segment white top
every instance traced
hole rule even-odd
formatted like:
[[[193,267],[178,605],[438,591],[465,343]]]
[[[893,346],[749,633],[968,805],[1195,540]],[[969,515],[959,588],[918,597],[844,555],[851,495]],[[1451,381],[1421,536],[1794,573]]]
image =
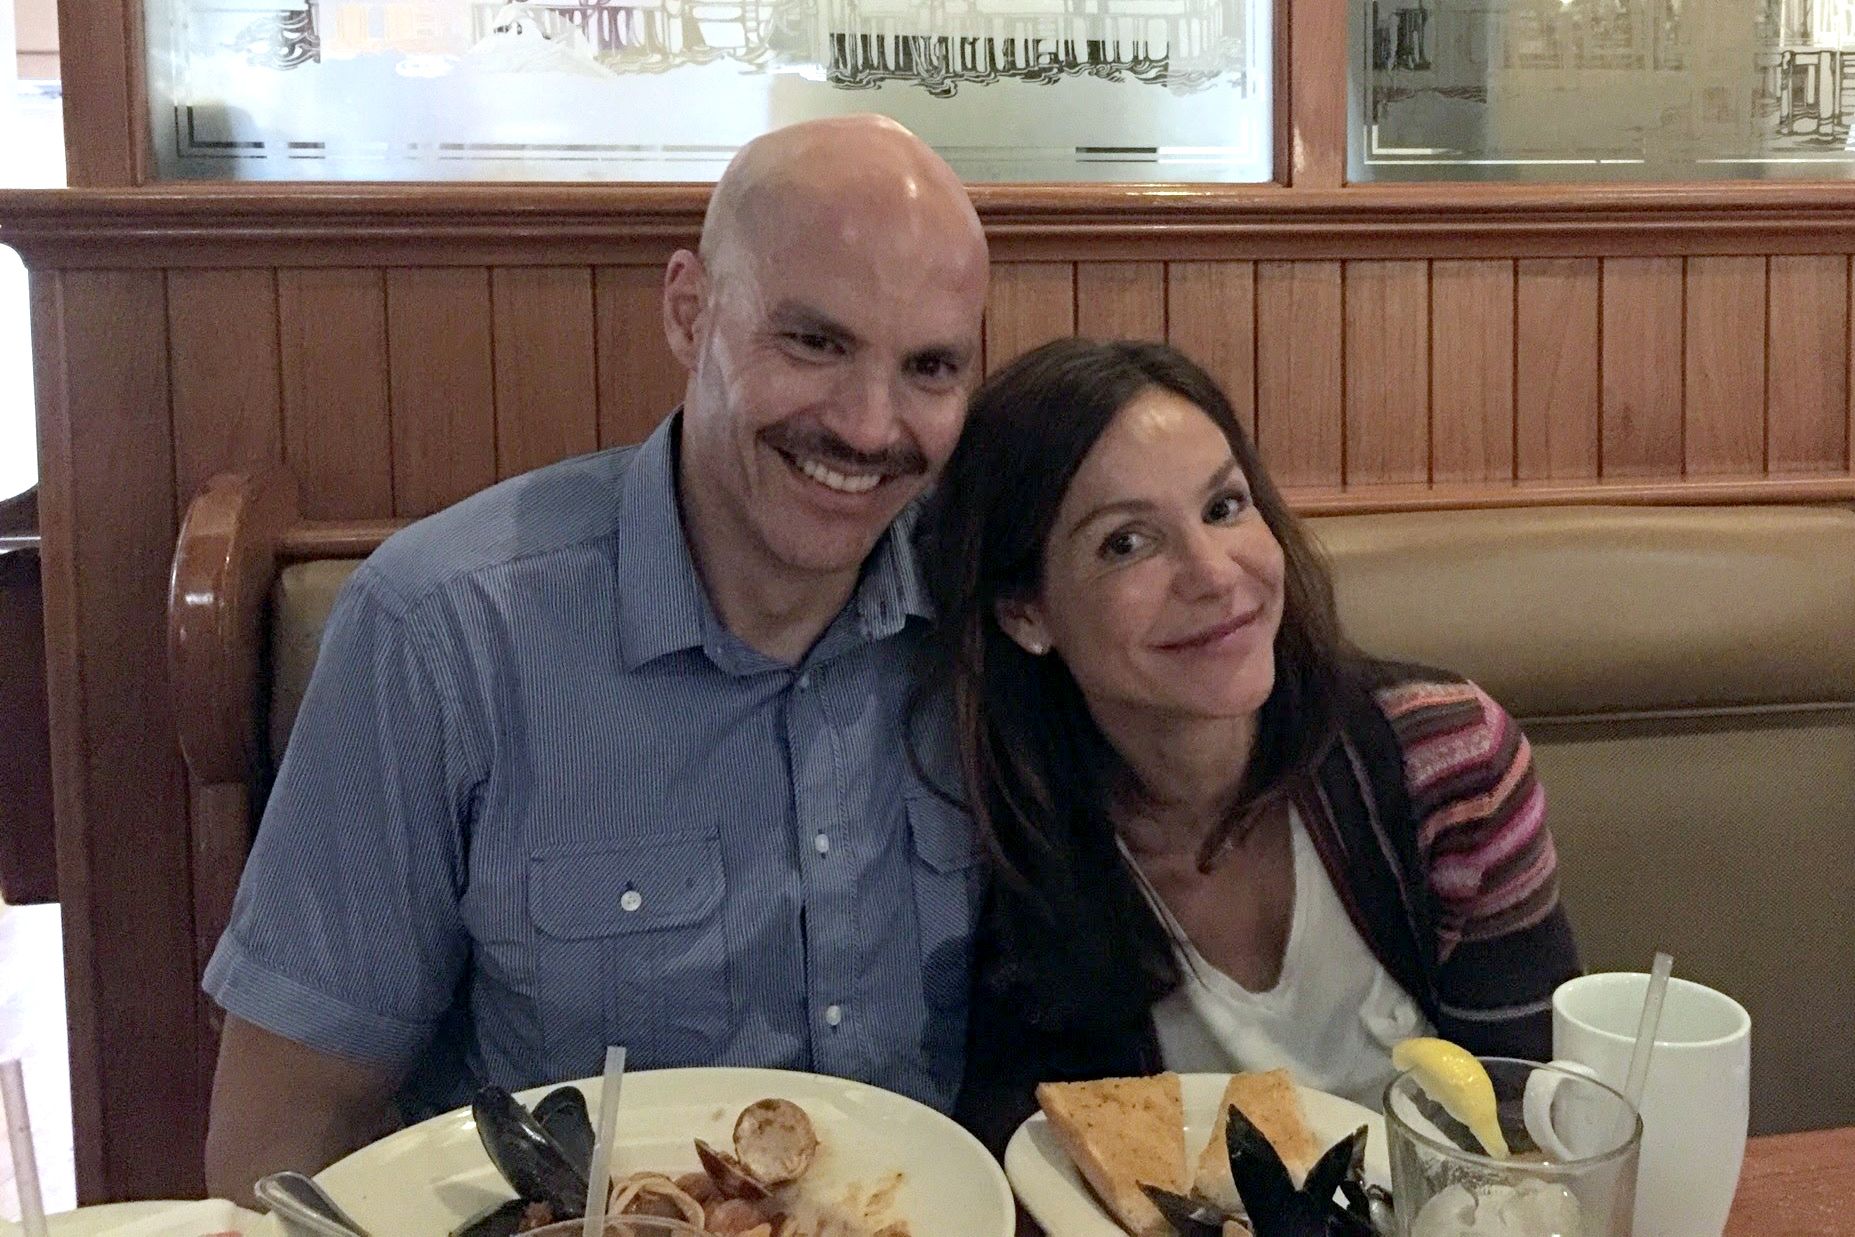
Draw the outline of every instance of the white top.
[[[1207,962],[1189,940],[1168,909],[1141,878],[1148,897],[1172,935],[1184,983],[1154,1007],[1154,1018],[1163,1064],[1178,1073],[1260,1071],[1286,1066],[1299,1084],[1344,1097],[1379,1111],[1384,1089],[1394,1075],[1389,1050],[1404,1037],[1434,1034],[1418,1006],[1376,959],[1350,919],[1297,813],[1291,813],[1294,883],[1293,918],[1280,975],[1271,989],[1254,993]]]

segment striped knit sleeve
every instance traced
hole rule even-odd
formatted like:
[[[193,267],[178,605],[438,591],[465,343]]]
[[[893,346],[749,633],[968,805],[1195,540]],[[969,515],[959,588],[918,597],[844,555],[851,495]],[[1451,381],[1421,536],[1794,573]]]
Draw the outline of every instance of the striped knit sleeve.
[[[1478,1051],[1544,1057],[1550,1053],[1550,992],[1578,971],[1575,946],[1559,900],[1556,851],[1546,820],[1545,793],[1535,774],[1529,745],[1517,722],[1477,685],[1464,681],[1418,681],[1385,688],[1378,697],[1402,748],[1409,796],[1417,828],[1418,853],[1427,873],[1437,912],[1438,995],[1445,1026],[1438,1031]]]

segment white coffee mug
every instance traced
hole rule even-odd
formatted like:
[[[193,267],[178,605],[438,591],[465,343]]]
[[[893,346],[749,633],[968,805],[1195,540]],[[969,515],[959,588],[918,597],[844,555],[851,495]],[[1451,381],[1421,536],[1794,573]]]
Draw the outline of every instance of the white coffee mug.
[[[1668,988],[1640,1107],[1644,1125],[1634,1226],[1634,1237],[1716,1237],[1723,1232],[1741,1170],[1749,1120],[1750,1016],[1737,1001],[1703,985],[1673,977]],[[1640,973],[1605,973],[1576,978],[1561,985],[1553,995],[1554,1063],[1576,1068],[1621,1091],[1625,1085],[1649,977]],[[1549,1097],[1528,1095],[1528,1108]]]

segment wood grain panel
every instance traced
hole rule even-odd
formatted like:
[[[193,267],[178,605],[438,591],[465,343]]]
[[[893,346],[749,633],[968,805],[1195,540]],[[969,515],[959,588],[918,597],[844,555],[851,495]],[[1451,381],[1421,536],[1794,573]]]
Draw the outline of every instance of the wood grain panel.
[[[1683,262],[1672,258],[1623,258],[1605,260],[1601,278],[1601,358],[1602,386],[1600,472],[1605,477],[1677,476],[1683,471],[1682,417],[1683,397]]]
[[[1515,473],[1520,480],[1596,478],[1599,472],[1600,392],[1600,299],[1601,265],[1597,259],[1542,259],[1517,261],[1515,277]]]
[[[174,270],[167,274],[166,309],[173,401],[173,444],[180,509],[217,471],[279,462],[282,458],[277,279],[272,270]]]
[[[1022,353],[1047,341],[1075,334],[1075,268],[1071,263],[998,263],[993,265],[985,322],[985,362],[988,373],[996,371]]]
[[[1244,425],[1254,434],[1256,413],[1255,394],[1256,372],[1255,265],[1248,262],[1193,262],[1169,264],[1167,278],[1167,340],[1206,369],[1220,385]]]
[[[1348,484],[1426,482],[1429,476],[1429,268],[1424,262],[1351,262],[1344,270],[1346,432],[1345,479]]]
[[[1764,472],[1765,431],[1766,261],[1763,257],[1690,257],[1686,271],[1685,404],[1685,471],[1691,475],[1750,475]]]
[[[201,1010],[191,930],[191,882],[185,800],[165,676],[165,601],[176,526],[167,326],[161,275],[141,272],[63,272],[55,295],[37,298],[41,358],[42,507],[60,889],[64,901],[81,1197],[191,1197],[202,1188],[199,1157],[171,1152],[200,1146],[206,1103],[196,1062]]]
[[[141,182],[148,131],[142,36],[142,9],[137,0],[84,0],[84,3],[58,3],[60,66],[68,182],[73,187],[133,186]]]
[[[1844,255],[1772,257],[1769,267],[1768,362],[1766,380],[1768,470],[1772,473],[1838,471],[1848,466],[1849,348],[1849,259]]]
[[[283,269],[278,278],[285,460],[300,484],[300,511],[306,518],[328,519],[393,513],[391,432],[384,278],[378,269]]]
[[[687,374],[670,351],[663,324],[662,295],[663,270],[655,266],[600,267],[595,273],[599,393],[599,441],[603,447],[641,441],[683,398]]]
[[[507,477],[598,447],[598,412],[591,269],[584,268],[521,267],[492,270],[498,476]]]
[[[1348,61],[1348,18],[1353,6],[1330,0],[1291,0],[1277,7],[1277,13],[1288,12],[1289,72],[1284,80],[1289,98],[1279,122],[1289,124],[1291,166],[1277,171],[1277,178],[1303,189],[1337,189],[1344,183],[1347,171]]]
[[[1512,480],[1514,464],[1514,268],[1512,262],[1436,262],[1431,269],[1431,476],[1438,483]]]
[[[1337,262],[1268,263],[1256,267],[1257,395],[1257,440],[1273,477],[1281,486],[1339,487],[1345,476],[1343,398],[1344,317],[1341,264]]]
[[[395,515],[427,515],[490,485],[496,478],[495,390],[489,272],[482,268],[405,268],[386,272],[387,338]]]
[[[1081,335],[1101,340],[1124,339],[1165,340],[1167,331],[1166,264],[1158,262],[1128,263],[1078,263],[1075,276],[1076,331]]]

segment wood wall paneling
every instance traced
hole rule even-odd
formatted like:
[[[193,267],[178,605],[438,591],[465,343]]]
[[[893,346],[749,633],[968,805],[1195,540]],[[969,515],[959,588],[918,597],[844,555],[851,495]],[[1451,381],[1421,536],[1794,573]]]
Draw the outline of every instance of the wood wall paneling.
[[[379,269],[285,269],[277,275],[286,463],[300,483],[300,510],[307,519],[362,517],[393,511],[393,461],[385,281]]]
[[[75,187],[131,186],[141,182],[146,160],[147,113],[142,58],[142,9],[137,0],[66,0],[58,5],[60,62],[68,183]]]
[[[992,270],[985,324],[985,362],[988,372],[995,371],[1022,353],[1051,340],[1076,333],[1074,263],[1053,263],[994,263]]]
[[[1617,258],[1603,261],[1601,300],[1601,357],[1602,387],[1600,470],[1603,477],[1679,476],[1683,473],[1684,314],[1683,261],[1675,258]]]
[[[1685,472],[1689,475],[1761,475],[1765,470],[1766,330],[1767,290],[1765,257],[1699,256],[1687,259],[1685,294]]]
[[[1337,488],[1345,482],[1344,375],[1343,371],[1344,319],[1341,264],[1337,262],[1264,262],[1256,267],[1257,441],[1274,479],[1283,487]]]
[[[496,400],[489,270],[480,267],[392,269],[386,272],[386,342],[391,415],[394,515],[428,515],[491,484],[496,478]]]
[[[270,465],[283,459],[277,277],[274,270],[173,270],[166,275],[167,362],[172,378],[173,446],[179,509],[215,474],[231,468]]]
[[[1597,258],[1518,260],[1515,273],[1514,403],[1515,473],[1520,480],[1565,480],[1597,478],[1599,470],[1600,390],[1601,361],[1599,329],[1601,266]]]
[[[160,272],[67,272],[37,302],[36,350],[39,357],[43,524],[48,553],[45,579],[61,897],[64,901],[80,1197],[190,1197],[203,1188],[198,1155],[173,1153],[200,1147],[206,1106],[198,1069],[202,1006],[197,987],[185,797],[166,682],[165,603],[175,533],[174,426],[170,423],[168,326]]]
[[[1423,483],[1429,480],[1430,310],[1428,262],[1347,262],[1344,272],[1345,330],[1345,480],[1347,484]]]
[[[658,266],[609,266],[595,271],[598,370],[599,440],[604,447],[641,441],[683,398],[686,374],[670,351],[665,333],[661,304],[663,269]]]
[[[1287,0],[1276,8],[1278,19],[1285,11],[1288,17],[1289,67],[1285,82],[1288,94],[1290,166],[1277,170],[1277,179],[1304,189],[1340,188],[1346,176],[1349,56],[1349,20],[1353,6],[1336,0]]]
[[[495,268],[490,275],[493,307],[498,477],[508,477],[597,447],[599,419],[591,270],[580,267]]]
[[[1768,286],[1769,303],[1766,384],[1769,473],[1835,473],[1848,467],[1850,363],[1849,258],[1840,255],[1776,256],[1770,260]]]
[[[1158,262],[1126,262],[1104,263],[1086,262],[1075,265],[1076,333],[1099,340],[1127,339],[1164,340],[1167,335],[1166,264]]]
[[[1431,475],[1437,483],[1510,481],[1514,471],[1515,280],[1513,263],[1504,261],[1439,261],[1432,264],[1430,319],[1431,425]]]
[[[1167,341],[1202,365],[1221,386],[1243,424],[1254,436],[1256,416],[1255,390],[1256,376],[1255,265],[1247,261],[1173,262],[1167,268]]]

